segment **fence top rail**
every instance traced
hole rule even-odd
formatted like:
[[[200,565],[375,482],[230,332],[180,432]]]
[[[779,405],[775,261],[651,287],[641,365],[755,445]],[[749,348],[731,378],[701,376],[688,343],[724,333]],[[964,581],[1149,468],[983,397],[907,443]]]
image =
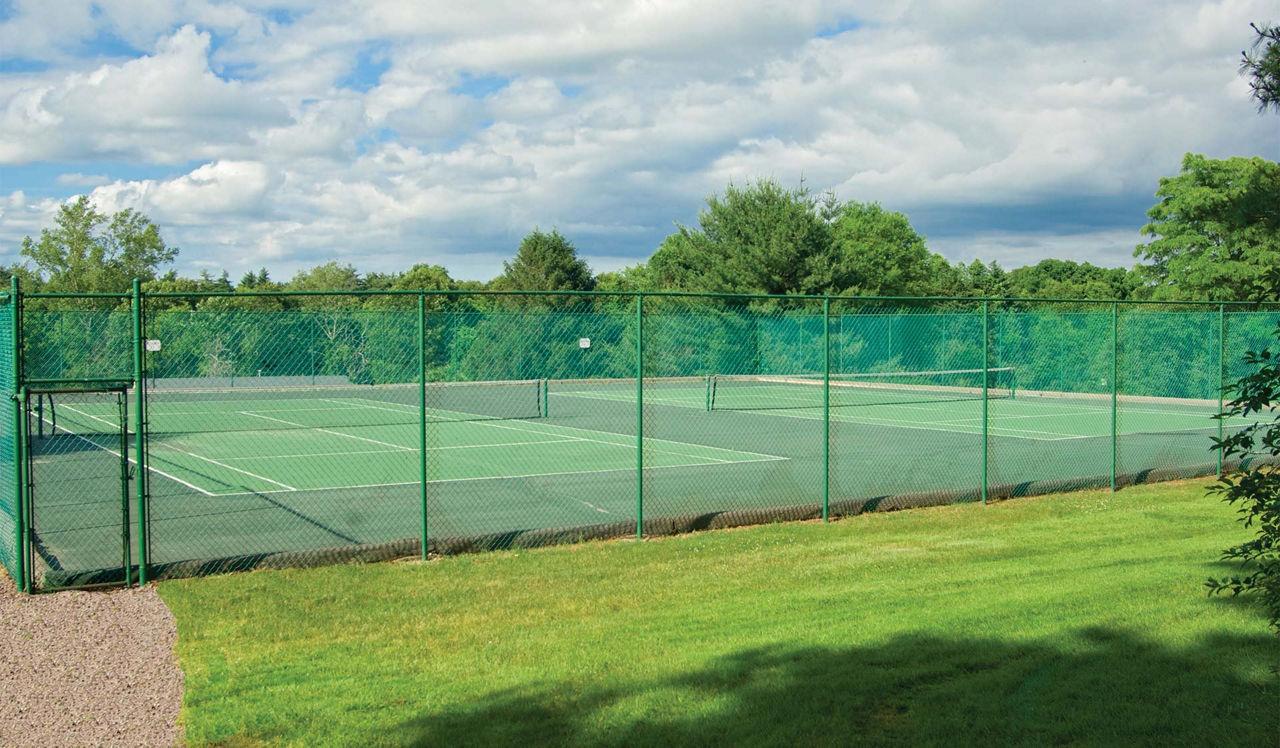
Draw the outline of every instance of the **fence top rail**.
[[[85,299],[96,298],[101,299],[106,298],[122,300],[127,300],[132,298],[132,293],[65,293],[43,292],[21,292],[21,296],[25,298],[73,299]]]
[[[300,297],[456,296],[606,298],[633,299],[637,297],[711,298],[733,300],[828,301],[876,303],[927,303],[960,302],[976,304],[984,302],[1046,304],[1194,306],[1205,307],[1259,307],[1269,305],[1280,305],[1280,301],[1176,300],[952,296],[873,296],[851,295],[774,294],[678,291],[607,291],[529,290],[431,289],[381,289],[371,290],[198,291],[160,292],[140,291],[142,298],[190,299],[213,298]],[[134,298],[131,292],[114,293],[20,292],[21,297],[52,299],[107,299],[128,300]]]

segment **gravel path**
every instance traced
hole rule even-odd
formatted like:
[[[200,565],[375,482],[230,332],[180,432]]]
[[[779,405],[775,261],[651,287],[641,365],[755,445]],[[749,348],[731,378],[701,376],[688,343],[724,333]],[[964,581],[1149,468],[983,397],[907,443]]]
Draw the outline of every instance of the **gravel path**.
[[[31,596],[18,594],[12,581],[0,571],[0,745],[41,746],[94,745],[173,746],[181,741],[176,725],[183,689],[183,677],[174,656],[175,620],[153,588],[85,592],[71,591]]]

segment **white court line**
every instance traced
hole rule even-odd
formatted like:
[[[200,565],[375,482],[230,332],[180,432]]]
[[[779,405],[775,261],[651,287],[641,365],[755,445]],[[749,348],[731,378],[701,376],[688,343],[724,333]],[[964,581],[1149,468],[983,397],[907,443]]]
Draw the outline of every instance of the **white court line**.
[[[240,414],[285,424],[305,429],[372,443],[395,448],[404,451],[416,451],[414,448],[368,438],[343,433],[319,427],[308,426],[300,423],[284,420],[247,411],[236,411]]]
[[[250,472],[186,450],[180,449],[162,440],[150,442],[152,443],[215,465],[279,486],[289,491],[296,491],[297,489],[284,483]]]
[[[571,475],[584,475],[623,472],[634,474],[636,469],[632,466],[623,468],[503,475],[428,480],[427,484],[441,484],[516,479]],[[338,491],[385,487],[421,485],[419,481],[401,482],[347,486],[334,486],[300,489],[304,491]],[[646,466],[644,471],[712,466],[722,465],[718,462],[704,462],[682,465]],[[256,492],[244,492],[212,494],[218,497],[231,497],[265,494],[288,493],[280,490],[268,490]],[[743,464],[776,461],[786,461],[790,459],[786,457],[773,457],[768,459],[736,461]]]
[[[402,454],[407,450],[401,449],[389,449],[385,450],[373,450],[281,455],[238,457],[222,457],[218,459],[233,461],[283,459],[307,458],[337,456],[343,457],[354,455],[377,454]],[[481,444],[435,447],[428,447],[427,452],[436,451],[493,447],[504,447],[534,445],[590,441],[583,439],[570,437],[562,439],[539,441],[500,443]],[[418,452],[417,447],[407,451],[412,452]]]
[[[148,465],[147,470],[179,483],[207,496],[214,496],[215,494],[170,474],[154,468]],[[63,431],[117,457],[121,457],[121,453],[102,446],[82,436],[60,426],[56,426],[49,420],[42,417],[41,419],[52,427]],[[88,417],[108,423],[91,415],[67,406],[61,406],[68,410],[79,413]],[[138,465],[135,458],[127,458],[129,464]],[[111,424],[118,429],[119,425]]]
[[[748,454],[769,459],[789,459],[776,456],[697,444],[645,437],[645,441],[652,441],[736,454]],[[518,431],[524,433],[538,434],[550,436],[568,436],[567,434],[545,431],[534,428],[527,428],[481,420],[472,420],[463,422],[480,426]],[[703,455],[692,455],[671,450],[662,450],[649,447],[654,452],[698,459],[708,459],[728,463],[739,462],[734,460],[723,460]],[[626,435],[567,426],[553,426],[565,430],[627,438]],[[583,441],[630,448],[636,447],[634,441],[620,443],[582,437]],[[463,416],[475,415],[431,407],[430,411],[434,413],[450,413]],[[368,405],[370,409],[387,410],[391,412],[404,412],[375,405]],[[417,407],[405,405],[403,407]]]
[[[747,455],[758,459],[730,460],[647,447],[650,451],[703,461],[685,465],[655,466],[643,468],[649,470],[789,460],[788,457],[648,437],[644,437],[645,442],[679,445],[728,454]],[[283,487],[283,490],[252,491],[225,493],[213,493],[178,480],[207,496],[239,496],[312,490],[323,491],[396,486],[401,485],[417,485],[419,481],[300,489],[179,449],[163,442],[158,442],[173,450]],[[476,425],[562,438],[551,441],[528,442],[529,445],[577,441],[635,449],[634,441],[620,443],[541,430],[483,421],[464,421]],[[433,480],[427,483],[444,483],[527,478],[545,476],[608,473],[621,471],[634,472],[634,466],[626,468],[505,475]],[[247,411],[236,411],[241,414],[302,428],[391,447],[399,451],[417,452],[417,449],[274,418]],[[626,437],[626,435],[568,426],[553,427],[574,432],[598,434],[615,437]],[[369,404],[355,403],[341,409],[368,408],[400,413],[405,411]],[[430,408],[435,412],[466,416],[471,414]],[[347,402],[324,400],[346,406]],[[418,406],[404,404],[405,409]],[[496,445],[473,445],[479,447]]]

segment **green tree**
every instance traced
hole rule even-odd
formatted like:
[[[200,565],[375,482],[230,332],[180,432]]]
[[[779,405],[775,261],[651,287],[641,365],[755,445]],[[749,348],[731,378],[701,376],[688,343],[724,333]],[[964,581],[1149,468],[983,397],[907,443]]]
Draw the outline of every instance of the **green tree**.
[[[933,254],[927,249],[924,237],[917,233],[903,213],[887,211],[877,203],[849,202],[838,208],[830,227],[830,245],[828,250],[810,258],[808,264],[809,276],[804,285],[818,293],[889,296],[925,295],[937,292]]]
[[[962,296],[1000,297],[1009,295],[1009,285],[1008,274],[994,261],[986,264],[975,258],[968,266],[958,266],[958,271],[964,291]]]
[[[397,290],[448,290],[454,288],[455,284],[448,272],[443,266],[421,263],[415,265],[408,271],[397,278],[390,288]]]
[[[1256,24],[1250,24],[1257,34],[1251,50],[1242,52],[1241,74],[1248,76],[1253,98],[1257,101],[1260,113],[1271,107],[1280,113],[1280,25],[1266,24],[1260,27]]]
[[[1010,296],[1038,298],[1121,300],[1131,298],[1139,281],[1135,274],[1123,268],[1102,268],[1087,262],[1079,263],[1070,260],[1046,259],[1034,265],[1014,269],[1008,273],[1008,288]]]
[[[257,272],[250,271],[243,276],[240,281],[237,290],[268,290],[274,285],[269,276],[267,269],[264,267]]]
[[[1275,406],[1280,403],[1280,359],[1268,349],[1247,352],[1244,362],[1254,370],[1227,389],[1234,396],[1218,418],[1247,419],[1253,423],[1215,442],[1225,461],[1234,458],[1239,460],[1239,471],[1225,475],[1209,490],[1236,507],[1244,526],[1255,530],[1254,538],[1223,550],[1222,559],[1241,562],[1241,573],[1225,578],[1210,578],[1206,583],[1211,594],[1257,594],[1267,611],[1272,628],[1280,633],[1280,466],[1280,417],[1276,416]],[[1280,327],[1274,335],[1280,338]]]
[[[154,280],[158,266],[174,261],[179,249],[166,245],[157,226],[143,214],[127,208],[109,217],[98,212],[87,196],[80,196],[75,201],[61,206],[52,229],[43,229],[38,241],[28,237],[22,240],[21,254],[34,262],[49,292],[127,292],[133,278]]]
[[[362,280],[359,272],[351,264],[341,265],[334,260],[306,271],[299,271],[286,286],[286,290],[293,291],[356,291],[362,288]]]
[[[536,229],[521,240],[515,257],[510,261],[504,261],[504,273],[493,281],[492,287],[497,290],[593,290],[594,280],[588,264],[578,257],[575,246],[556,230],[546,232]]]
[[[1144,281],[1151,286],[1154,298],[1245,300],[1251,298],[1269,269],[1280,264],[1280,164],[1257,157],[1217,160],[1194,154],[1185,155],[1179,176],[1161,179],[1157,196],[1161,200],[1147,212],[1150,221],[1141,231],[1157,239],[1137,247],[1135,254],[1150,263],[1141,267]]]
[[[740,189],[730,183],[723,196],[712,195],[707,201],[707,207],[699,213],[698,229],[678,225],[678,231],[666,238],[647,264],[652,283],[659,289],[723,292],[780,294],[815,291],[812,273],[816,258],[824,256],[829,246],[829,228],[817,211],[817,201],[804,189],[786,190],[772,180],[761,180]]]

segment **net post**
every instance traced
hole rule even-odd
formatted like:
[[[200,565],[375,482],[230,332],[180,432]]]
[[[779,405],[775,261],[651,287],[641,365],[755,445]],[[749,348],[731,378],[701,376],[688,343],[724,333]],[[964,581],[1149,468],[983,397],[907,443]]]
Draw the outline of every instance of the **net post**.
[[[637,337],[636,348],[636,511],[636,537],[641,540],[643,536],[643,381],[644,344],[643,321],[643,293],[636,293],[636,333]]]
[[[989,438],[989,366],[990,362],[989,343],[989,300],[984,300],[982,305],[983,357],[982,416],[982,457],[981,498],[984,506],[988,500]]]
[[[135,474],[137,520],[138,524],[138,585],[146,585],[149,559],[149,542],[146,511],[146,482],[144,418],[145,396],[143,376],[143,325],[141,280],[134,278],[132,292],[132,316],[134,344],[133,359],[135,399],[134,419],[136,443]],[[128,568],[126,570],[126,585],[130,581]]]
[[[14,428],[13,445],[14,474],[15,482],[14,489],[16,534],[15,543],[17,575],[16,583],[19,590],[30,593],[26,570],[27,548],[25,485],[24,475],[28,459],[25,445],[24,400],[22,393],[19,359],[21,348],[21,322],[20,317],[21,299],[18,276],[11,277],[10,289],[12,348],[12,380],[10,384],[13,394],[13,424]]]
[[[1225,365],[1226,351],[1225,326],[1225,304],[1220,303],[1218,310],[1219,314],[1218,325],[1218,415],[1222,414],[1224,406],[1224,390],[1226,383]],[[1224,423],[1221,416],[1218,420],[1218,438],[1219,446],[1217,450],[1217,475],[1220,479],[1223,474],[1223,451],[1221,444],[1224,437]]]
[[[426,364],[425,341],[425,294],[419,293],[417,309],[418,345],[418,402],[419,448],[420,456],[419,463],[421,518],[421,558],[425,561],[428,557],[428,540],[429,536],[428,515],[426,419]]]
[[[1110,479],[1112,492],[1117,491],[1118,418],[1118,301],[1112,301],[1112,354],[1111,399],[1111,464]]]
[[[831,367],[830,344],[830,297],[823,297],[823,335],[824,357],[823,404],[823,494],[822,517],[824,522],[829,521],[830,481],[830,383]]]

